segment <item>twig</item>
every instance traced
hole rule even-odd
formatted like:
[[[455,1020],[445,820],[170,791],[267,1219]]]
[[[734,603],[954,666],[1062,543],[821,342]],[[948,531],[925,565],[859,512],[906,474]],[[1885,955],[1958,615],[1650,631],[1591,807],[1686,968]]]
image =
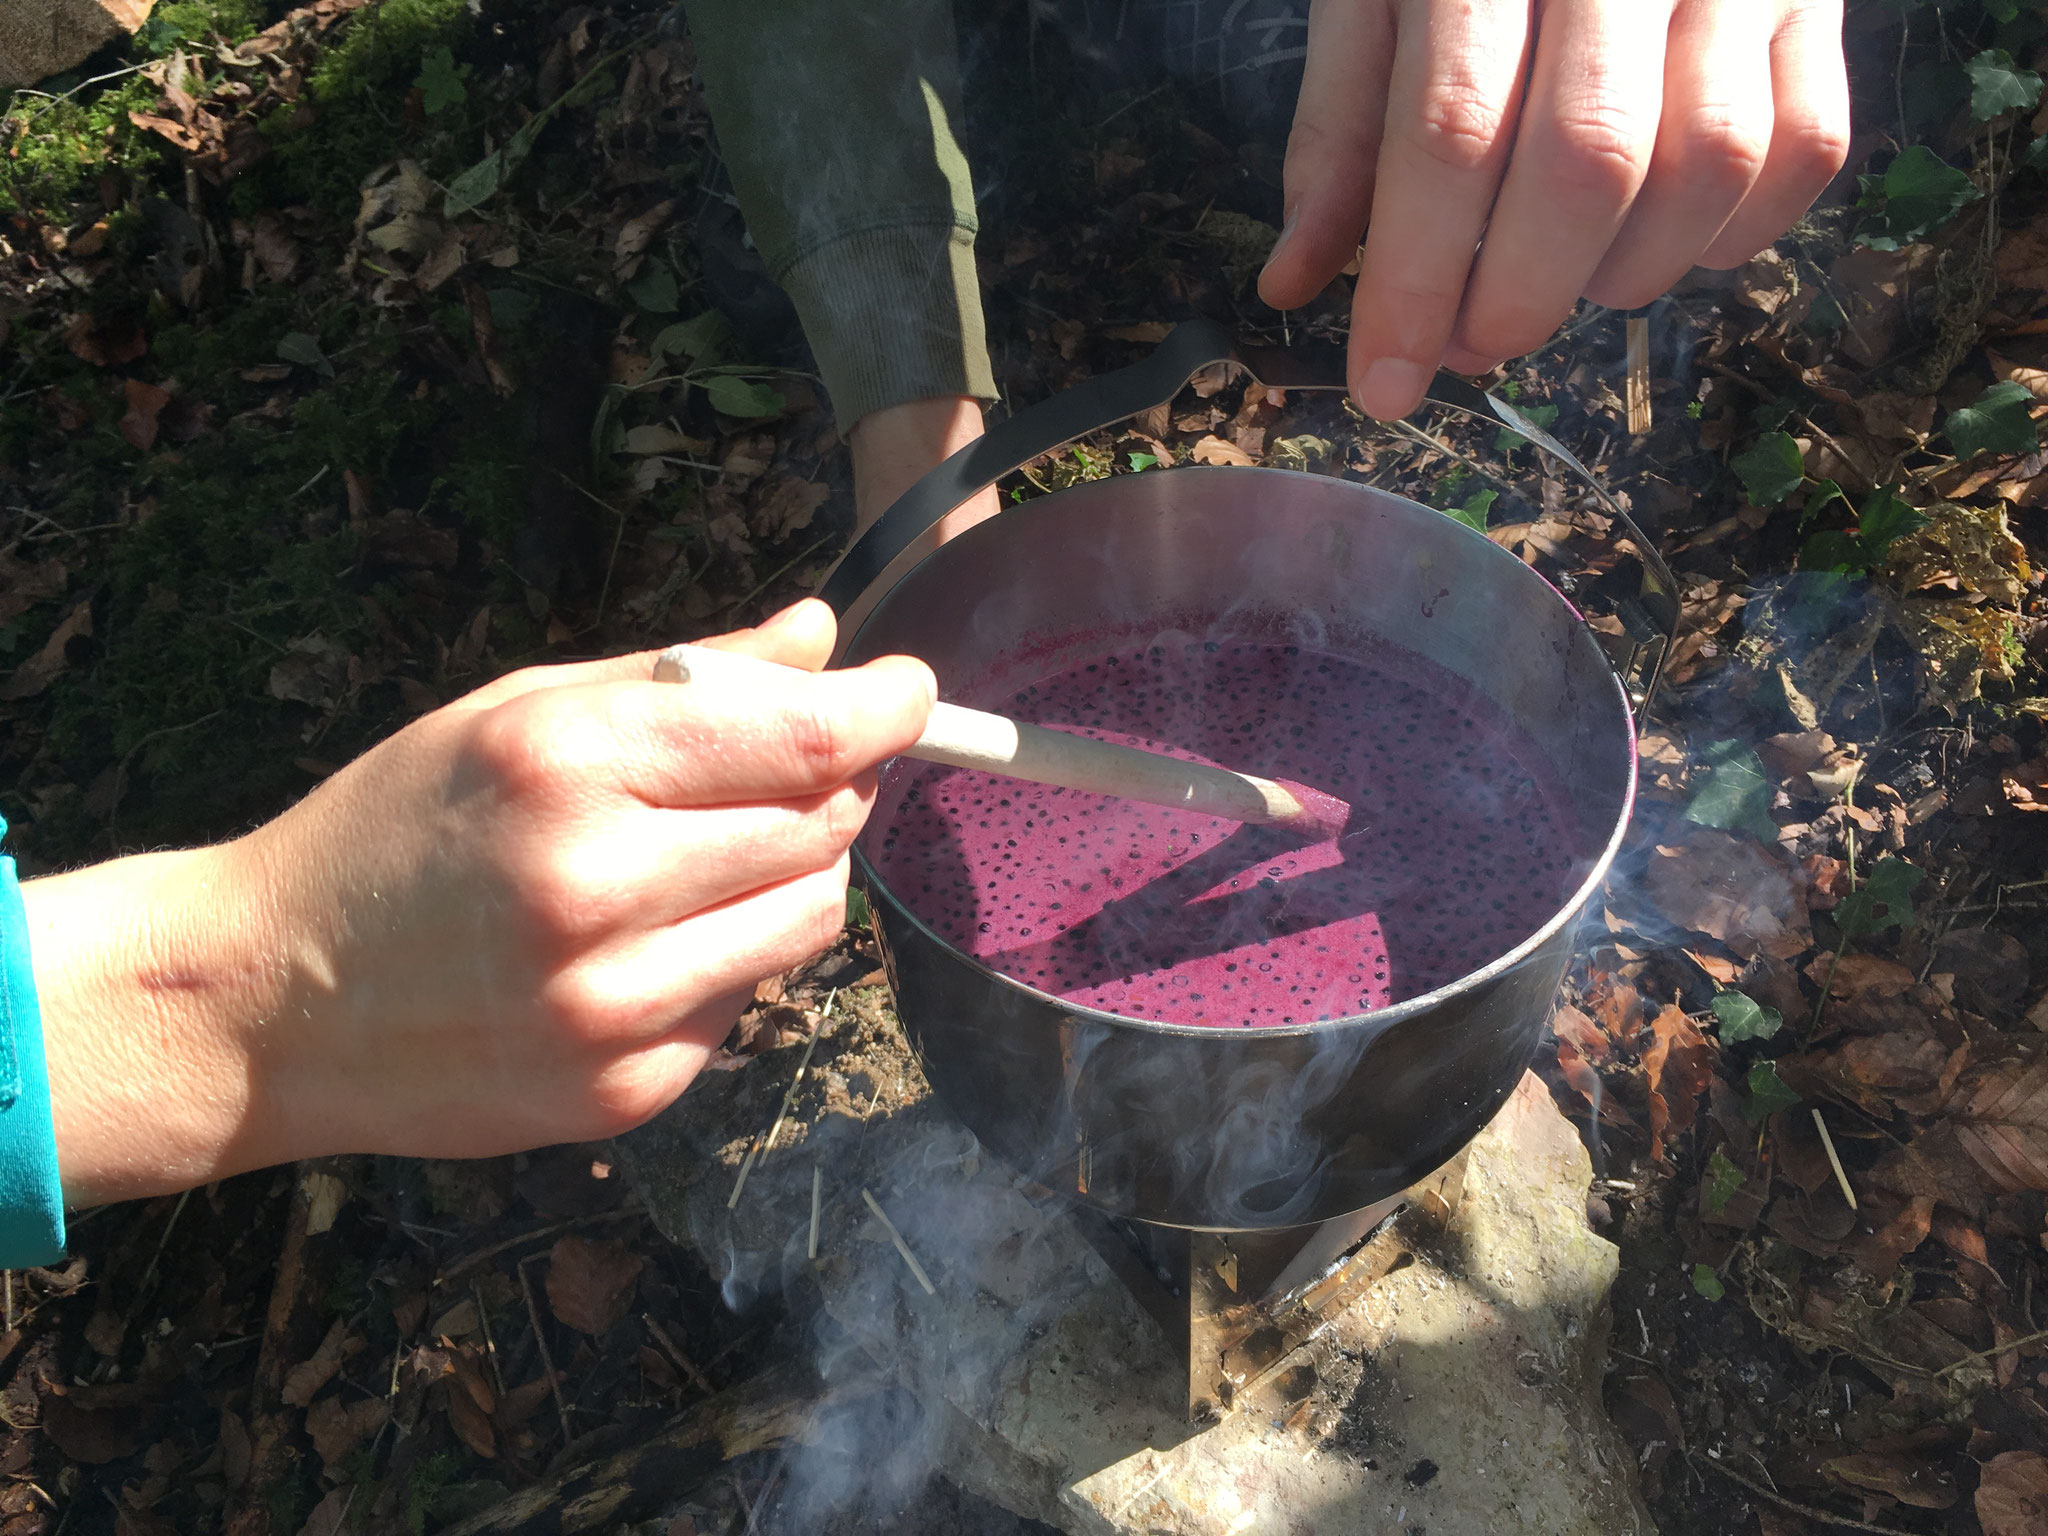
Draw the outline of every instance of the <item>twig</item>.
[[[1969,1364],[1987,1362],[1999,1355],[2017,1350],[2048,1338],[2048,1329],[2043,1329],[1984,1351],[1973,1351],[1932,1373],[1938,1378]]]
[[[705,1375],[687,1354],[681,1350],[651,1314],[643,1313],[642,1320],[657,1341],[674,1361],[706,1395],[716,1395],[716,1390]]]
[[[763,595],[771,586],[799,564],[836,538],[837,534],[827,534],[779,568],[743,597],[727,605],[725,612],[741,609]]]
[[[747,1521],[744,1536],[755,1536],[758,1531],[757,1516],[760,1511],[766,1509],[780,1481],[786,1462],[778,1461],[764,1485],[758,1501],[747,1501]],[[744,1500],[744,1489],[741,1494]]]
[[[870,1209],[883,1226],[897,1250],[927,1295],[935,1295],[935,1288],[903,1237],[869,1191],[863,1186],[862,1197]]]
[[[1820,1508],[1799,1503],[1735,1471],[1716,1458],[1704,1458],[1708,1467],[1744,1487],[1758,1497],[1769,1500],[1781,1507],[1807,1518],[1850,1529],[1873,1533],[1877,1536],[1915,1536],[1902,1528],[1878,1525],[1838,1515]],[[1687,1452],[1687,1461],[1697,1467],[1702,1459]]]
[[[565,483],[617,519],[616,532],[593,618],[593,627],[601,623],[606,604],[627,519],[626,513],[597,495],[568,475],[558,470],[557,474]]]
[[[814,1262],[818,1255],[821,1205],[822,1165],[814,1162],[810,1219],[808,1233],[807,1258]]]
[[[488,1357],[499,1400],[503,1400],[506,1395],[506,1389],[499,1354],[496,1346],[487,1305],[479,1283],[473,1281],[471,1285],[471,1295],[477,1310],[480,1326],[486,1341]]]
[[[1848,1179],[1819,1107],[1814,1107],[1811,1113],[1836,1179],[1852,1212],[1858,1209],[1857,1199]]]
[[[517,1267],[526,1309],[544,1369],[547,1373],[551,1390],[557,1409],[565,1447],[570,1443],[572,1436],[566,1405],[561,1393],[559,1380],[545,1336],[526,1266],[540,1255],[531,1255],[520,1261]]]
[[[509,1238],[478,1251],[456,1262],[440,1273],[433,1283],[435,1287],[446,1285],[498,1255],[531,1242],[544,1240],[576,1229],[630,1217],[636,1219],[644,1215],[643,1209],[636,1205],[608,1212],[568,1220]]]
[[[807,1042],[777,1115],[765,1137],[751,1146],[744,1160],[727,1204],[728,1211],[736,1208],[748,1178],[758,1156],[772,1151],[781,1129],[793,1106],[812,1055],[820,1038],[827,1032],[831,1012],[836,996],[836,987],[828,996],[819,1025]]]

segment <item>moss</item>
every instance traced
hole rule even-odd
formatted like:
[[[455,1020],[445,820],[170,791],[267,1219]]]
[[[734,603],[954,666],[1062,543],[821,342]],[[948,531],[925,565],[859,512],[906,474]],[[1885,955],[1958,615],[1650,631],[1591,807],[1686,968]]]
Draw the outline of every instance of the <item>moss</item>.
[[[266,26],[275,7],[263,0],[165,0],[136,38],[110,46],[71,74],[7,94],[0,119],[0,213],[44,215],[64,223],[63,212],[110,167],[118,166],[132,177],[161,168],[167,151],[161,139],[131,124],[128,114],[153,109],[160,93],[155,85],[133,73],[93,85],[87,81],[166,55],[176,48],[207,47],[217,38],[238,42]]]

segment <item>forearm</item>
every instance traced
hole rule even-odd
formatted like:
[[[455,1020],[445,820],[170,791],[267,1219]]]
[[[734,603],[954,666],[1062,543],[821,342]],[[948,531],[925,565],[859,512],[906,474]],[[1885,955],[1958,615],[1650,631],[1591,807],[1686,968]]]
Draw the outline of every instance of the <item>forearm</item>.
[[[995,397],[972,249],[977,224],[970,171],[955,136],[960,114],[956,49],[949,0],[899,0],[873,7],[822,0],[688,0],[691,29],[720,145],[751,232],[774,278],[790,292],[819,361],[843,432],[863,415],[904,401],[954,396]]]
[[[30,882],[22,887],[44,1035],[59,1163],[67,1203],[76,1206],[177,1190],[296,1156],[271,1088],[268,1060],[281,1046],[283,995],[262,885],[247,867],[242,843],[214,848],[137,856]]]

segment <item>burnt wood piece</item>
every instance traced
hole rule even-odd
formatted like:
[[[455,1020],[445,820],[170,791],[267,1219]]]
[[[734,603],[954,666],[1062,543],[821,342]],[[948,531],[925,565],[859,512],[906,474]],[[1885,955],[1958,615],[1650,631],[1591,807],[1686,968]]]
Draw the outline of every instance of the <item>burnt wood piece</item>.
[[[752,1452],[775,1449],[803,1439],[829,1392],[808,1365],[789,1361],[694,1406],[665,1429],[640,1444],[518,1492],[472,1518],[443,1531],[440,1536],[570,1536],[613,1531],[633,1522],[654,1518],[704,1484],[730,1460]],[[890,1390],[877,1379],[828,1389],[834,1406]]]

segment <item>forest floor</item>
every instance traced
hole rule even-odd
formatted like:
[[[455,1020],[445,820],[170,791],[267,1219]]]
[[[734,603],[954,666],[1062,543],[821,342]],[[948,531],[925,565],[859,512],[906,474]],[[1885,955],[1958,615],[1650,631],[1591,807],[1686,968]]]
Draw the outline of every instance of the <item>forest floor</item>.
[[[1609,1401],[1665,1532],[2048,1533],[2048,863],[2048,488],[2037,424],[2048,403],[2048,122],[2036,120],[2048,23],[2035,5],[1973,0],[1941,8],[1851,6],[1858,132],[1849,172],[1778,249],[1732,274],[1699,274],[1634,320],[1594,309],[1490,383],[1588,463],[1678,573],[1681,624],[1645,734],[1639,815],[1538,1063],[1595,1156],[1593,1219],[1622,1249]],[[435,0],[162,0],[142,32],[67,76],[0,101],[0,803],[25,872],[244,830],[407,721],[509,668],[672,642],[751,623],[817,586],[852,528],[849,466],[786,306],[761,279],[721,180],[686,33],[664,4]],[[786,1343],[774,1304],[734,1314],[713,1275],[656,1236],[601,1145],[467,1164],[363,1159],[249,1175],[184,1196],[79,1213],[69,1264],[8,1276],[0,1325],[0,1534],[432,1532],[637,1438],[762,1369]],[[1179,319],[1203,314],[1272,341],[1341,340],[1349,280],[1285,317],[1251,294],[1280,210],[1278,137],[1199,84],[1153,76],[1136,57],[1096,65],[1011,0],[967,26],[969,152],[989,189],[978,252],[1004,403],[1019,407],[1141,356]],[[1579,598],[1611,641],[1643,635],[1628,529],[1522,438],[1446,417],[1381,430],[1330,396],[1282,395],[1212,372],[1168,407],[1046,458],[1003,488],[1020,502],[1083,480],[1189,464],[1266,464],[1372,482],[1466,519]],[[727,1049],[743,1058],[819,1027],[815,967],[766,985]],[[1005,1517],[936,1482],[874,1530],[1002,1530]],[[777,1531],[772,1455],[733,1460],[724,1519]],[[825,964],[865,974],[857,926]]]

